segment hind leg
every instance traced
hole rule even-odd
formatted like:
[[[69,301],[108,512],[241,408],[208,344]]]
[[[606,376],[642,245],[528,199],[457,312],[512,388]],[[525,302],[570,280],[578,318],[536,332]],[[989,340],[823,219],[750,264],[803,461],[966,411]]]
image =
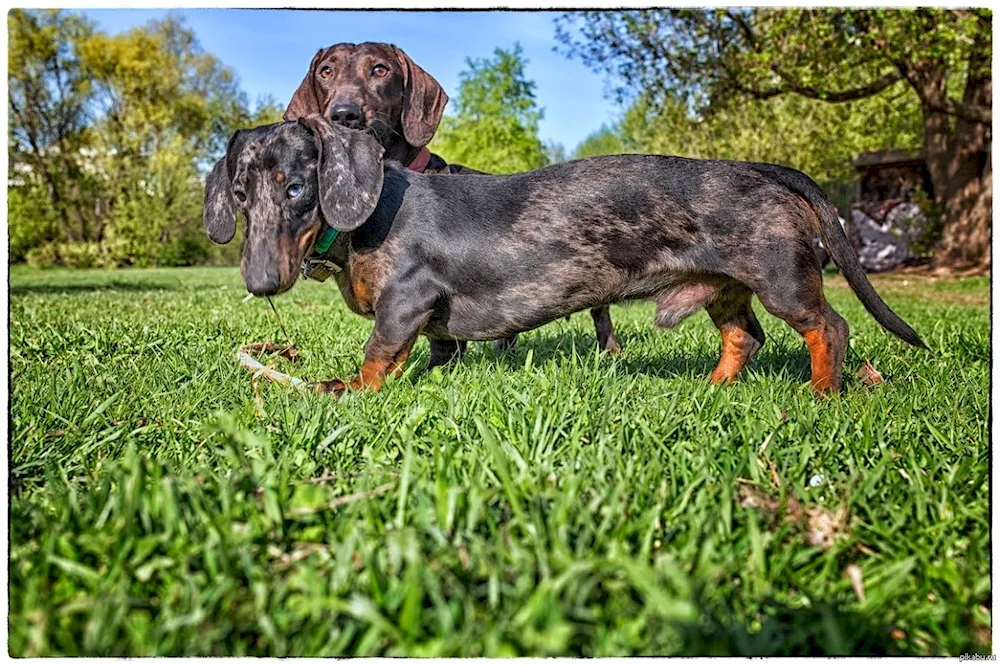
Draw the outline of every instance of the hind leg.
[[[617,353],[622,350],[615,336],[608,306],[602,306],[591,310],[592,319],[594,323],[600,349],[612,353]]]
[[[811,248],[805,248],[811,253],[796,260],[793,256],[786,265],[790,268],[786,271],[768,270],[767,281],[758,285],[754,290],[764,307],[772,314],[784,320],[802,335],[809,350],[811,361],[811,386],[817,394],[841,391],[843,358],[847,347],[849,331],[846,321],[832,309],[826,300],[822,288],[822,281]]]
[[[460,359],[465,354],[467,342],[463,340],[448,340],[450,339],[436,340],[432,339],[430,342],[430,359],[425,371],[428,371],[435,367],[449,364]]]
[[[508,337],[494,341],[493,345],[496,353],[501,354],[511,350],[516,346],[517,334],[515,334]]]
[[[805,317],[796,317],[797,323],[792,324],[792,320],[786,319],[803,337],[809,350],[811,361],[811,384],[814,391],[818,394],[840,391],[842,386],[842,366],[848,340],[848,327],[846,321],[830,307],[824,298],[819,312]]]
[[[755,353],[765,343],[765,335],[753,311],[750,303],[752,292],[745,286],[735,282],[722,288],[715,297],[706,306],[706,310],[722,335],[722,348],[720,360],[709,378],[712,383],[733,382]]]

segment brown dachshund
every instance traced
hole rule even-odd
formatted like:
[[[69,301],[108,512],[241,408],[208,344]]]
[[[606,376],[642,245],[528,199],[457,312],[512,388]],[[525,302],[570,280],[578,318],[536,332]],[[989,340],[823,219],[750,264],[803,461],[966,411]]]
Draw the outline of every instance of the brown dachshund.
[[[839,391],[849,326],[826,301],[812,239],[817,233],[860,301],[883,327],[914,346],[925,347],[917,334],[885,304],[866,277],[840,225],[835,206],[813,181],[799,171],[771,164],[644,155],[595,157],[505,176],[428,176],[382,161],[383,147],[368,134],[334,125],[321,115],[303,119],[237,132],[206,181],[204,224],[212,240],[226,243],[234,236],[237,209],[247,220],[241,272],[248,290],[255,295],[278,294],[294,286],[299,264],[328,226],[338,233],[329,255],[343,268],[335,277],[349,308],[375,321],[360,374],[350,381],[321,382],[317,388],[338,394],[349,388],[379,388],[387,376],[400,374],[419,335],[427,336],[431,345],[431,367],[458,355],[457,341],[501,339],[581,310],[628,300],[647,299],[656,302],[656,324],[668,328],[704,307],[722,335],[722,357],[710,377],[713,382],[733,381],[766,339],[750,303],[756,293],[763,307],[802,334],[811,356],[811,384],[816,393]]]
[[[283,116],[285,120],[294,120],[312,114],[324,115],[333,122],[352,129],[363,129],[372,133],[385,148],[385,160],[399,162],[418,172],[456,174],[480,174],[483,173],[460,165],[452,165],[426,148],[440,123],[448,97],[436,80],[418,65],[401,48],[385,43],[341,43],[319,50],[315,55],[305,77],[293,96]],[[600,348],[617,353],[621,348],[615,336],[608,307],[599,307],[591,311]],[[516,335],[501,342],[498,347],[503,349],[513,345]]]

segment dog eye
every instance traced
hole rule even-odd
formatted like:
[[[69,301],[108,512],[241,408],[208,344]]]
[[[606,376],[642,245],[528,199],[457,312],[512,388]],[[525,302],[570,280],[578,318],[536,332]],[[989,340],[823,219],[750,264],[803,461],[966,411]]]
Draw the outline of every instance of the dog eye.
[[[389,70],[386,66],[382,65],[376,65],[372,70],[372,74],[377,77],[382,78],[389,74]]]
[[[326,79],[332,75],[333,71],[331,67],[327,65],[321,68],[320,73],[321,78]]]
[[[302,192],[303,188],[303,184],[293,184],[288,187],[286,191],[289,198],[295,198],[299,196]]]

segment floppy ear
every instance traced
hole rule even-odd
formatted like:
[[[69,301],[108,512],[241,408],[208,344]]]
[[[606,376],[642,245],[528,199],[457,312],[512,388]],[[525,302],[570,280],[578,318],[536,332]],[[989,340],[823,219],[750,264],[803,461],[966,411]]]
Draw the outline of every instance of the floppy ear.
[[[345,232],[352,231],[364,224],[374,211],[380,199],[384,175],[382,158],[384,150],[380,143],[366,132],[335,126],[322,115],[312,115],[298,120],[314,135],[319,151],[317,168],[320,208],[322,214],[328,225],[339,231]]]
[[[206,186],[203,213],[204,226],[208,235],[215,243],[224,244],[230,242],[235,234],[235,205],[231,191],[231,182],[227,171],[226,156],[217,161],[206,180]]]
[[[298,119],[307,115],[322,113],[319,100],[315,89],[315,68],[325,49],[320,49],[311,61],[310,66],[305,77],[293,96],[283,116],[283,120],[289,121]]]
[[[402,122],[404,137],[409,144],[416,147],[423,147],[430,142],[441,120],[448,97],[438,82],[429,74],[410,59],[408,55],[396,46],[390,45],[403,71],[404,83]]]
[[[226,155],[217,161],[207,178],[203,210],[204,226],[209,237],[218,244],[225,244],[231,241],[235,234],[236,213],[232,190],[232,178],[229,166],[236,158],[242,148],[244,142],[240,136],[244,130],[237,130],[230,139],[227,145]]]

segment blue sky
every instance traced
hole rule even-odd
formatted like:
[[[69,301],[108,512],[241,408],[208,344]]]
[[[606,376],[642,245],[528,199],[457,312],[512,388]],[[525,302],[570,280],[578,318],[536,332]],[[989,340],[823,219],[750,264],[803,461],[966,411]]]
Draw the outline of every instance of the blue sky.
[[[529,62],[525,74],[537,84],[536,97],[545,114],[539,128],[542,140],[562,143],[569,153],[588,134],[616,118],[620,109],[604,95],[606,78],[552,50],[555,45],[553,19],[559,14],[551,12],[442,12],[181,9],[169,11],[182,15],[205,49],[237,72],[242,86],[252,101],[267,93],[286,104],[303,77],[317,49],[338,42],[381,41],[395,43],[436,78],[452,97],[457,96],[458,76],[468,58],[490,57],[496,47],[508,49],[519,41]],[[104,9],[84,11],[105,32],[117,33],[166,15],[167,9]]]

